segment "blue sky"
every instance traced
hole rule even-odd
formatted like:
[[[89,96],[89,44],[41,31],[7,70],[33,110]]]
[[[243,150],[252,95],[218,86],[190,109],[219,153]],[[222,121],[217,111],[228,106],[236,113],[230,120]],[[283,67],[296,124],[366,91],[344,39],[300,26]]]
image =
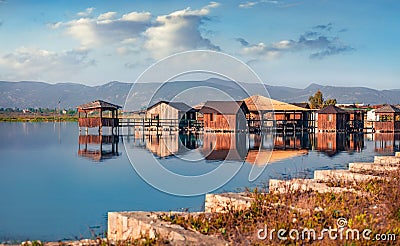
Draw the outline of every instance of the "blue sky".
[[[174,53],[196,49],[208,49],[221,51],[243,60],[268,84],[303,88],[312,83],[341,86],[363,86],[378,89],[400,88],[400,47],[400,2],[395,0],[356,1],[348,0],[262,0],[240,1],[107,1],[98,0],[42,1],[0,0],[0,80],[15,81],[25,80],[51,82],[75,82],[91,85],[103,84],[112,81],[132,82],[150,65],[158,60]]]

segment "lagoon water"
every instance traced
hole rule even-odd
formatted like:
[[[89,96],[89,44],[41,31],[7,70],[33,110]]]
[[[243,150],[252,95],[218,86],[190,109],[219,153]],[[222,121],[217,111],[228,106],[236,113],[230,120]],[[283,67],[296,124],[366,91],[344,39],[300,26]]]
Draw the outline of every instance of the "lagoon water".
[[[0,198],[0,242],[30,240],[58,240],[84,238],[100,235],[106,231],[107,219],[107,211],[160,211],[179,210],[202,211],[204,202],[204,195],[184,197],[161,192],[145,182],[135,171],[130,162],[126,151],[135,151],[135,161],[144,160],[149,154],[155,156],[165,168],[180,174],[195,175],[208,172],[221,164],[221,152],[199,161],[187,164],[173,155],[195,156],[199,154],[198,148],[207,145],[205,137],[189,135],[171,136],[171,140],[149,139],[142,136],[105,137],[100,138],[94,134],[80,137],[77,123],[0,123]],[[279,152],[266,167],[259,178],[252,182],[247,181],[252,166],[249,155],[242,160],[231,160],[232,165],[242,165],[238,173],[227,184],[212,192],[235,191],[248,187],[265,186],[270,178],[312,177],[314,169],[336,169],[347,168],[348,162],[365,161],[372,161],[374,155],[389,155],[399,150],[400,139],[398,134],[350,135],[335,134],[331,135],[302,135],[276,136],[273,140]],[[256,141],[263,142],[264,136],[248,135],[245,140],[249,149]],[[174,146],[164,149],[163,145],[184,143],[185,152]]]

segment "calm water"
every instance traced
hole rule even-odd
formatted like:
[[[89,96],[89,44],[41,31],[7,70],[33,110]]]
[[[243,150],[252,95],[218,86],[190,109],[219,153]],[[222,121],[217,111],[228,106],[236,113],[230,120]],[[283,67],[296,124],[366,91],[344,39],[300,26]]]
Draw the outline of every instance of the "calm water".
[[[0,153],[1,157],[0,170],[0,242],[31,239],[56,240],[80,238],[102,233],[106,230],[106,217],[108,211],[141,210],[177,210],[186,209],[198,211],[203,209],[204,196],[184,197],[170,195],[157,190],[142,180],[132,167],[124,148],[124,142],[129,151],[135,151],[135,159],[139,161],[150,155],[156,156],[165,168],[180,174],[195,175],[208,172],[217,167],[226,156],[224,149],[225,138],[232,138],[226,134],[220,140],[208,142],[206,135],[171,135],[144,137],[139,133],[118,138],[107,136],[100,138],[90,131],[88,136],[79,136],[77,123],[0,123]],[[372,161],[374,155],[390,154],[399,149],[399,135],[390,134],[372,135],[305,135],[279,136],[273,139],[263,136],[254,135],[241,137],[235,140],[238,154],[230,159],[232,163],[240,164],[246,161],[236,176],[224,186],[213,192],[234,191],[248,187],[266,184],[270,178],[312,177],[313,171],[317,169],[331,169],[346,168],[348,162],[359,161]],[[274,161],[268,165],[260,177],[254,182],[247,181],[252,164],[258,161],[251,157],[262,146],[269,145],[273,141],[277,150],[270,159]],[[203,154],[207,152],[207,158],[197,162],[188,164],[173,155],[193,158]],[[249,154],[243,157],[241,143]]]

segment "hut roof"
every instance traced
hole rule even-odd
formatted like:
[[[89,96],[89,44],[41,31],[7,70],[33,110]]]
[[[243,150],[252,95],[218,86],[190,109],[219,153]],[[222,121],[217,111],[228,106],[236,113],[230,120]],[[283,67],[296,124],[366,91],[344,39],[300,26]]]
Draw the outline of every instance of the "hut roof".
[[[400,108],[397,107],[393,105],[386,105],[380,108],[375,111],[377,113],[400,113]]]
[[[167,104],[176,109],[180,111],[184,111],[185,112],[193,110],[193,108],[186,104],[182,102],[172,102],[164,101],[160,101],[147,108],[147,110],[148,110],[162,103],[163,103]]]
[[[250,97],[243,100],[245,101],[245,102],[250,111],[303,111],[307,111],[308,109],[300,107],[287,103],[272,99],[259,95],[254,95]]]
[[[117,109],[122,108],[121,106],[117,105],[107,102],[106,102],[102,100],[96,100],[91,102],[77,106],[78,109],[85,110],[101,108],[104,109]]]
[[[319,114],[345,114],[349,113],[347,111],[337,107],[333,105],[330,105],[316,112]]]
[[[227,115],[236,114],[241,108],[244,109],[245,113],[249,112],[248,108],[245,102],[243,101],[207,101],[204,105],[200,110],[201,113],[219,113]]]
[[[309,109],[310,109],[309,103],[305,102],[302,102],[298,103],[289,103],[291,104],[302,108]]]

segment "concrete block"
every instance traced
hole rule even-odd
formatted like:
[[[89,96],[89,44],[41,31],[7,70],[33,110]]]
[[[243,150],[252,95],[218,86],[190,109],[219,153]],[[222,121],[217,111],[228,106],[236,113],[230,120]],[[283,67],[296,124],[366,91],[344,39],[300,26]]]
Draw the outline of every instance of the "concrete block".
[[[131,243],[135,240],[143,238],[141,237],[156,238],[168,241],[169,244],[174,245],[226,245],[226,241],[215,236],[208,236],[192,230],[187,230],[180,226],[160,219],[160,216],[165,213],[159,212],[156,213],[152,212],[108,212],[108,240],[112,243]]]
[[[252,198],[251,198],[245,193],[223,193],[221,194],[206,194],[205,201],[205,212],[225,212],[229,209],[236,210],[243,210],[248,208],[251,206]]]
[[[314,172],[314,179],[319,181],[326,182],[341,182],[346,183],[370,181],[374,179],[380,179],[381,177],[376,176],[357,173],[352,172],[348,170],[317,170],[315,171]]]
[[[374,159],[374,163],[383,164],[400,164],[400,157],[396,155],[397,156],[375,156]]]
[[[387,164],[371,163],[349,163],[349,171],[354,172],[364,172],[369,171],[378,172],[382,172],[398,170],[400,167],[400,165]]]
[[[346,188],[336,187],[331,187],[324,183],[319,182],[313,179],[302,179],[282,180],[270,179],[269,184],[269,192],[274,192],[283,193],[296,192],[317,191],[321,193],[333,192],[334,193],[347,192],[345,191],[355,192],[355,190]]]

